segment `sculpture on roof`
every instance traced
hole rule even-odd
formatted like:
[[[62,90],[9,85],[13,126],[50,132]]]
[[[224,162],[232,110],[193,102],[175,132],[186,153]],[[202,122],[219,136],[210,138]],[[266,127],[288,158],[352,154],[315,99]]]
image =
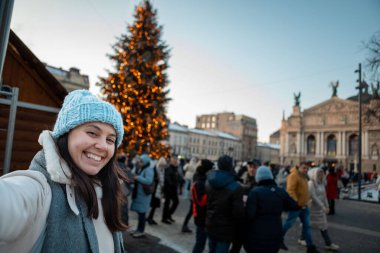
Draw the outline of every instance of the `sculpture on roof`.
[[[300,106],[300,102],[301,92],[300,92],[297,94],[293,93],[295,101],[295,106]]]
[[[330,83],[330,88],[331,86],[333,91],[332,93],[332,97],[336,97],[337,95],[337,89],[339,86],[339,81],[338,79],[335,83],[333,82]]]

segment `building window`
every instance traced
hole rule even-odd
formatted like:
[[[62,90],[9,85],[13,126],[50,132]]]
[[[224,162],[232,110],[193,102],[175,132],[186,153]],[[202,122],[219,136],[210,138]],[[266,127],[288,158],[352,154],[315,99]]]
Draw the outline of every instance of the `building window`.
[[[356,134],[352,134],[354,135],[349,136],[349,156],[353,156],[357,155],[358,151],[358,136]]]
[[[327,156],[336,156],[336,140],[335,135],[329,135],[327,138]]]
[[[297,149],[295,144],[293,142],[290,146],[290,153],[292,154],[296,154],[297,153]]]
[[[309,137],[308,135],[307,142],[307,153],[308,155],[312,155],[315,154],[316,150],[316,143],[314,135],[310,135]]]
[[[379,150],[376,144],[374,144],[371,148],[371,154],[372,160],[378,160],[379,158]]]

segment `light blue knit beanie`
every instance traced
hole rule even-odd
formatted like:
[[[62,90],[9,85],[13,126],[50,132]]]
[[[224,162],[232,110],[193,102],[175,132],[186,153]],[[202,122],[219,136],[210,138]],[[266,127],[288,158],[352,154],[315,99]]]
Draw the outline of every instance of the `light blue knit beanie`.
[[[90,122],[101,122],[110,124],[114,127],[117,135],[116,145],[119,146],[122,142],[124,133],[123,126],[123,121],[121,115],[112,104],[101,100],[87,90],[76,90],[71,92],[65,97],[64,102],[57,118],[52,135],[56,139],[78,126]]]
[[[260,182],[260,181],[272,179],[273,181],[273,175],[270,169],[266,166],[260,166],[257,171],[255,177],[256,182]]]

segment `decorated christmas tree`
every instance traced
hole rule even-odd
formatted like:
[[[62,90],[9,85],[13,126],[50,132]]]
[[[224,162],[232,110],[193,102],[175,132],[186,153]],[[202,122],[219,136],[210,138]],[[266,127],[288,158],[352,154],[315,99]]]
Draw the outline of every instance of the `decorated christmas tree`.
[[[156,19],[157,11],[153,9],[149,1],[144,1],[141,5],[137,6],[134,13],[134,23],[128,26],[128,33],[121,36],[113,47],[114,53],[109,56],[111,60],[115,63],[115,72],[108,71],[108,77],[100,79],[101,93],[104,99],[113,104],[122,114],[124,121],[124,129],[125,133],[123,142],[121,147],[124,152],[130,155],[148,153],[155,158],[169,153],[168,138],[168,120],[166,116],[166,106],[169,100],[167,87],[168,83],[168,79],[165,73],[168,65],[169,50],[167,46],[161,39],[162,26],[159,26]]]

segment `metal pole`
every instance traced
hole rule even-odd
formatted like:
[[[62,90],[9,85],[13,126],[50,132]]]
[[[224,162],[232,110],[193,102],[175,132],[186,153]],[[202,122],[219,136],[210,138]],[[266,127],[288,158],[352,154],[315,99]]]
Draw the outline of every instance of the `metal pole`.
[[[9,114],[8,126],[8,130],[6,142],[5,154],[3,168],[3,175],[7,174],[10,170],[10,165],[12,153],[13,140],[14,132],[14,128],[16,119],[17,103],[18,98],[19,88],[13,86],[12,91],[13,93],[11,103]]]
[[[8,43],[10,29],[10,25],[12,13],[14,2],[14,0],[1,0],[0,5],[0,87],[2,84],[2,77],[3,67],[5,59]]]
[[[362,163],[362,87],[363,89],[362,82],[362,74],[361,63],[359,63],[359,68],[354,72],[358,73],[359,77],[360,78],[356,81],[360,84],[355,88],[359,89],[358,99],[359,105],[359,125],[358,144],[358,200],[361,200],[361,183]]]

